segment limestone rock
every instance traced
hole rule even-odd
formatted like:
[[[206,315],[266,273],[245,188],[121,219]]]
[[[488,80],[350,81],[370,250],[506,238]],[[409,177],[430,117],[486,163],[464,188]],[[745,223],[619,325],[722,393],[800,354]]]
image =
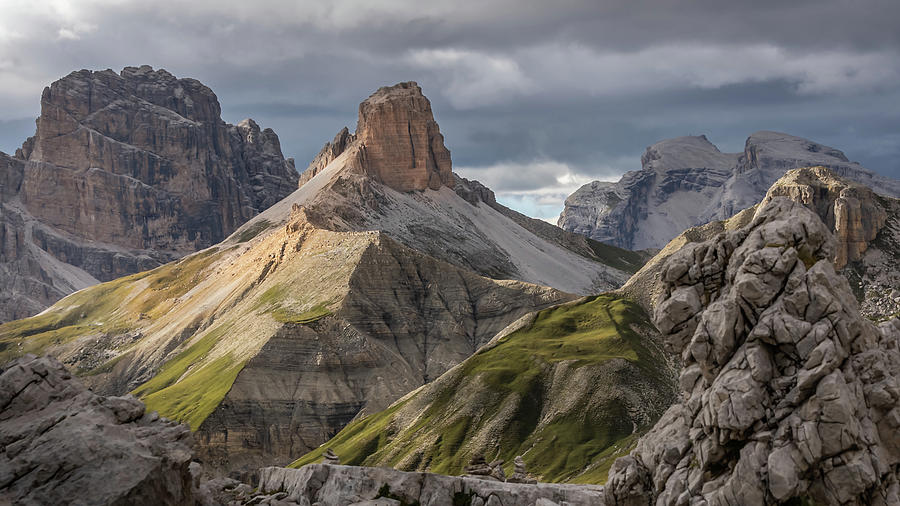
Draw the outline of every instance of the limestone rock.
[[[774,197],[758,209],[748,226],[720,234],[714,240],[687,245],[667,260],[661,276],[665,287],[654,318],[670,349],[682,355],[681,402],[673,405],[630,455],[615,462],[604,493],[608,504],[767,504],[808,497],[816,504],[898,504],[900,451],[896,435],[900,429],[900,319],[876,325],[860,316],[846,279],[837,274],[831,261],[838,245],[824,223],[807,207],[783,197]]]
[[[301,175],[297,186],[301,186],[311,179],[345,151],[356,138],[356,135],[350,134],[348,128],[344,127],[335,137],[333,141],[326,143],[307,168]]]
[[[144,404],[132,397],[101,397],[89,391],[56,360],[28,355],[5,365],[0,374],[0,432],[0,503],[23,504],[135,504],[194,505],[194,477],[189,468],[191,436],[188,427],[144,413]]]
[[[626,173],[617,183],[595,181],[585,185],[567,198],[565,208],[558,221],[559,226],[604,242],[629,249],[661,248],[685,229],[716,220],[722,220],[759,202],[771,185],[789,170],[801,167],[822,166],[830,168],[840,176],[868,186],[883,195],[900,197],[900,182],[876,174],[847,159],[840,151],[802,138],[776,132],[760,131],[748,137],[743,153],[722,153],[704,136],[683,137],[661,141],[649,147],[641,159],[643,169]]]
[[[290,504],[333,506],[352,504],[378,504],[365,501],[380,501],[386,498],[409,504],[432,506],[452,504],[476,504],[497,506],[530,505],[553,506],[569,505],[573,506],[602,505],[602,487],[586,485],[504,483],[499,481],[425,473],[408,473],[385,468],[339,466],[312,464],[299,469],[269,467],[260,470],[259,489],[262,494],[272,494],[279,491],[288,493],[283,500]]]
[[[362,139],[340,134],[331,155],[336,156],[294,192],[244,224],[222,243],[146,274],[88,288],[53,306],[38,318],[0,326],[0,356],[17,356],[24,352],[52,354],[82,375],[97,392],[120,394],[133,391],[154,408],[188,422],[197,433],[198,454],[211,473],[246,475],[264,463],[286,465],[326,441],[354,418],[380,410],[462,362],[505,327],[525,314],[577,298],[573,292],[592,293],[619,286],[643,259],[617,248],[599,248],[585,239],[494,207],[482,199],[472,203],[444,184],[437,190],[398,191],[365,172]],[[430,149],[438,149],[439,134],[418,89],[402,85],[377,94],[362,124],[369,131],[366,150],[376,141],[391,142],[393,129],[377,117],[409,118],[412,126],[431,133]],[[249,122],[240,126],[240,135],[265,153],[275,150],[275,142]],[[414,176],[421,169],[418,160],[408,171]],[[473,194],[486,197],[490,190],[476,189]],[[173,402],[188,397],[198,402]]]
[[[777,196],[786,196],[811,208],[833,232],[837,241],[837,248],[834,262],[837,269],[841,269],[851,262],[858,261],[871,243],[886,224],[888,214],[881,204],[874,191],[865,186],[840,178],[826,167],[809,167],[790,171],[770,188],[762,204]]]
[[[451,170],[450,152],[445,146],[438,125],[434,119],[429,100],[423,95],[420,87],[414,82],[407,82],[381,88],[359,105],[359,119],[356,133],[362,148],[362,169],[369,175],[397,191],[423,190],[427,188],[436,190],[443,186],[453,187],[454,181]]]
[[[24,306],[42,308],[66,294],[83,286],[147,269],[221,241],[244,222],[295,190],[299,178],[292,161],[283,157],[277,135],[249,119],[232,126],[221,120],[219,104],[214,92],[194,79],[179,79],[164,70],[145,67],[126,67],[122,72],[81,70],[58,80],[43,91],[36,133],[17,150],[15,163],[4,154],[0,163],[0,225],[17,236],[17,252],[1,258],[0,279],[15,287],[13,299],[29,301]],[[19,316],[10,302],[4,302],[0,312]],[[47,287],[39,294],[36,285]]]

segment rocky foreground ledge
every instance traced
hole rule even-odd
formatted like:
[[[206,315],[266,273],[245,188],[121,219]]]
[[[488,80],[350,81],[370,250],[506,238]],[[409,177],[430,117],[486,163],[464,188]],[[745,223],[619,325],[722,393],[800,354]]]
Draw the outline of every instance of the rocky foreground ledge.
[[[403,472],[388,468],[361,467],[320,464],[311,464],[299,469],[271,467],[260,470],[259,493],[284,493],[283,500],[303,505],[318,504],[322,506],[367,505],[453,505],[492,506],[529,505],[548,506],[602,504],[603,486],[552,484],[521,484],[488,480],[471,477],[451,476],[421,472]]]
[[[299,469],[269,467],[260,470],[258,488],[229,479],[200,480],[201,464],[192,461],[192,438],[188,427],[146,412],[144,404],[133,397],[100,396],[90,391],[55,358],[27,355],[3,366],[0,376],[0,505],[82,504],[87,505],[242,505],[246,504],[343,506],[350,505],[439,505],[496,506],[529,505],[549,506],[602,504],[603,487],[549,484],[516,484],[476,478],[402,472],[391,469],[315,464]]]

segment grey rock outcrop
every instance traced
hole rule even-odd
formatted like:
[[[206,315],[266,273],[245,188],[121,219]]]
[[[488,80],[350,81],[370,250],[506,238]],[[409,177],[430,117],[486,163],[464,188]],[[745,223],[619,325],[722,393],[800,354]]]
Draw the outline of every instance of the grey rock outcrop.
[[[662,272],[664,290],[654,318],[671,351],[680,354],[684,363],[680,378],[682,400],[670,408],[630,455],[615,462],[605,489],[606,504],[639,505],[648,504],[770,504],[809,499],[816,504],[857,504],[888,505],[900,503],[900,445],[897,436],[900,425],[900,320],[894,319],[878,326],[861,317],[847,281],[834,270],[835,241],[825,224],[806,206],[783,197],[774,197],[758,210],[748,226],[723,233],[711,241],[687,245],[668,259]]]
[[[291,159],[284,159],[277,135],[249,120],[231,126],[222,121],[217,96],[197,80],[177,78],[164,70],[144,66],[126,68],[120,72],[84,70],[72,73],[44,89],[36,133],[17,150],[15,158],[0,155],[0,226],[5,237],[0,265],[0,282],[11,288],[0,303],[0,321],[31,315],[67,294],[94,283],[145,270],[219,242],[247,220],[294,191],[299,177]]]
[[[425,506],[464,504],[487,506],[537,505],[544,506],[569,505],[573,506],[602,504],[602,487],[586,485],[541,484],[518,484],[484,479],[398,471],[388,468],[338,466],[312,464],[299,469],[269,467],[260,470],[259,491],[264,494],[286,493],[280,500],[287,504],[333,506],[357,504],[418,504]],[[392,500],[396,502],[375,502]]]
[[[628,249],[660,248],[685,229],[712,221],[725,219],[761,200],[771,185],[789,170],[801,167],[824,166],[833,170],[837,175],[868,186],[884,195],[900,197],[900,181],[880,176],[847,159],[839,150],[798,137],[776,132],[760,131],[748,137],[743,153],[723,153],[704,136],[683,137],[661,141],[649,147],[641,159],[643,169],[627,173],[616,183],[595,181],[584,186],[568,197],[558,223],[563,229],[583,234],[594,239]]]
[[[833,233],[836,240],[835,266],[850,282],[851,287],[859,302],[861,313],[872,320],[881,320],[900,313],[900,258],[900,200],[879,195],[869,188],[839,176],[833,171],[824,167],[810,167],[790,171],[769,189],[763,203],[777,196],[785,196],[803,204],[816,213]]]
[[[194,505],[194,475],[190,469],[192,439],[188,427],[144,413],[144,404],[132,397],[101,397],[89,391],[56,360],[27,355],[6,365],[0,373],[0,456],[0,503],[28,505],[51,504],[122,504]]]

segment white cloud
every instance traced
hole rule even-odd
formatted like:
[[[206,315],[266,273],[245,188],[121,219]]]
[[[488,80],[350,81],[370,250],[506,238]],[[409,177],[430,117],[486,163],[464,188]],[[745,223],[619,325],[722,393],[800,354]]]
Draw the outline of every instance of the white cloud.
[[[422,49],[410,51],[406,60],[415,67],[446,75],[443,93],[457,109],[469,109],[491,103],[500,102],[532,92],[536,87],[534,81],[524,75],[517,62],[508,57],[467,50],[453,49]]]
[[[454,170],[464,177],[477,180],[489,187],[495,192],[498,201],[530,216],[554,222],[561,211],[566,197],[583,185],[598,178],[584,173],[566,163],[553,160],[535,160],[530,162],[521,163],[508,161],[480,167],[458,167]],[[609,176],[603,179],[619,179],[614,174],[623,172],[615,169],[608,169]]]

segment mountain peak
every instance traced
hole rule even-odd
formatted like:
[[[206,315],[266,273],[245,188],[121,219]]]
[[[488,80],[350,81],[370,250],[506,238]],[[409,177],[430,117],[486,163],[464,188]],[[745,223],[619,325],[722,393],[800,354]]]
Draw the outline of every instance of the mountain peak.
[[[362,152],[359,161],[364,172],[397,191],[423,190],[429,188],[437,191],[441,186],[454,187],[454,182],[452,174],[450,151],[444,146],[443,137],[433,115],[430,102],[422,93],[421,88],[414,82],[406,82],[387,87],[382,87],[360,104],[356,137],[360,143]]]

